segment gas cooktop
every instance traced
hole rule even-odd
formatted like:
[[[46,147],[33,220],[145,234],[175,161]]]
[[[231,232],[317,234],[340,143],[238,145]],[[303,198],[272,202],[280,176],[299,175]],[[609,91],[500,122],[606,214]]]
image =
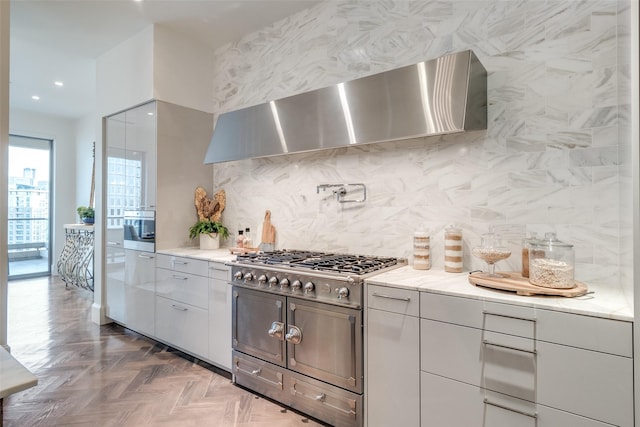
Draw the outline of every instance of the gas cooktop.
[[[267,266],[274,266],[291,269],[310,270],[321,272],[346,273],[357,275],[362,275],[404,263],[404,260],[396,258],[346,254],[328,253],[300,250],[281,250],[277,251],[253,253],[237,255],[236,262],[244,264],[259,264]]]

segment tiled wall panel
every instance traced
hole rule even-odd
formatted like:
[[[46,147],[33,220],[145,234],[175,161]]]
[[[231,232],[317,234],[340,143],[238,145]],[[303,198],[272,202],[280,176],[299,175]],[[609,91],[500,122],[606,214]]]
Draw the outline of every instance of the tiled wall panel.
[[[214,102],[219,113],[326,86],[466,49],[473,49],[488,71],[488,130],[469,133],[219,164],[214,166],[214,188],[225,188],[228,202],[222,219],[234,231],[238,226],[258,228],[266,209],[271,210],[279,248],[298,248],[410,257],[412,232],[422,223],[432,234],[432,268],[443,268],[443,228],[450,223],[463,227],[466,269],[483,268],[482,262],[471,258],[470,248],[479,243],[479,235],[493,226],[503,231],[516,252],[497,269],[520,269],[518,243],[524,232],[556,231],[560,239],[575,244],[578,280],[632,288],[621,272],[621,241],[631,233],[628,211],[620,206],[629,185],[623,186],[620,153],[620,144],[630,144],[620,127],[622,110],[627,110],[619,89],[627,74],[618,65],[623,62],[625,37],[619,30],[625,9],[623,1],[608,0],[486,1],[327,1],[215,51]],[[362,182],[368,186],[366,204],[338,204],[330,193],[315,190],[319,184]]]

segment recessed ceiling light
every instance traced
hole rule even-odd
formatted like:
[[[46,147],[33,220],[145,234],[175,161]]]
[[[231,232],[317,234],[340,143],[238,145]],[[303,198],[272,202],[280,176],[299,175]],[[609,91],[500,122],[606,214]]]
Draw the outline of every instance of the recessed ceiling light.
[[[149,116],[153,116],[155,114],[153,112],[149,112],[147,113]]]
[[[60,87],[64,86],[64,83],[61,81],[56,81],[55,80],[54,85]]]
[[[37,95],[33,95],[32,98],[34,100],[40,100],[40,97]]]

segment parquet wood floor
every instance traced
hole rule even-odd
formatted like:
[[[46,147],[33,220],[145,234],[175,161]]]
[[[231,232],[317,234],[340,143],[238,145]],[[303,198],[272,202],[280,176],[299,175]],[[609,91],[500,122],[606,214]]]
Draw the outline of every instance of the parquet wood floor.
[[[172,349],[114,324],[99,326],[90,321],[90,310],[93,296],[91,292],[63,284],[58,278],[43,278],[9,282],[8,311],[8,343],[14,356],[38,377],[39,385],[4,399],[4,427],[57,426],[82,426],[119,427],[127,426],[268,427],[316,426],[323,425],[232,384],[229,378],[215,373],[201,362],[182,357]]]

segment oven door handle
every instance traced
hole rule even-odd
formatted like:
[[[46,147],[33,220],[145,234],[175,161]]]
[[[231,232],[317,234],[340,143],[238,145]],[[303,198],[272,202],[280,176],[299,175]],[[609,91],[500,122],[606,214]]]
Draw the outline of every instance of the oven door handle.
[[[282,340],[283,338],[284,327],[284,323],[280,322],[272,322],[271,327],[268,331],[269,336]]]
[[[286,335],[285,337],[286,341],[290,343],[295,345],[300,343],[302,339],[302,333],[300,329],[296,326],[294,325],[289,325],[289,331]]]

